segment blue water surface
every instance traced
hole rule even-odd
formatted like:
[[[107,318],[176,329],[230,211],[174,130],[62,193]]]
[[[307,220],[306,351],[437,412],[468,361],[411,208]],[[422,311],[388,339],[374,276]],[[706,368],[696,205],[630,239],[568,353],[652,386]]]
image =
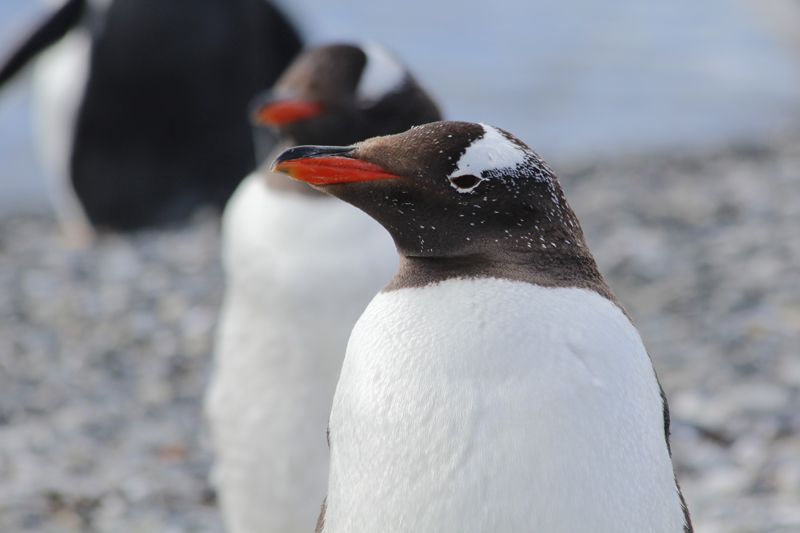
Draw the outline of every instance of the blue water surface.
[[[673,0],[667,3],[648,0],[490,0],[281,0],[281,4],[299,23],[311,42],[373,39],[388,45],[410,64],[420,80],[441,103],[448,118],[490,123],[513,132],[555,165],[562,161],[653,150],[695,149],[737,140],[758,140],[800,121],[800,66],[788,48],[771,32],[754,0]],[[23,80],[0,94],[0,213],[44,205],[43,181],[33,153],[28,114],[27,86]],[[0,1],[0,50],[7,49],[46,8],[27,0]]]

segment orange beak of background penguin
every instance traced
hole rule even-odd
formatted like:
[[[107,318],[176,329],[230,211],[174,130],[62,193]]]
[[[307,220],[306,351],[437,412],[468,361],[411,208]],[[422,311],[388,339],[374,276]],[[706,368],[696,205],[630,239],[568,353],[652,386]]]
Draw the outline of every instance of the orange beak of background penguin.
[[[401,177],[386,170],[381,166],[351,157],[345,155],[354,151],[356,147],[299,146],[284,151],[276,158],[271,167],[271,171],[283,173],[293,178],[315,185],[325,185]]]
[[[252,112],[252,119],[255,123],[260,124],[277,127],[292,123],[297,121],[314,117],[322,114],[325,110],[324,106],[320,103],[293,98],[278,100],[269,100],[256,104]]]

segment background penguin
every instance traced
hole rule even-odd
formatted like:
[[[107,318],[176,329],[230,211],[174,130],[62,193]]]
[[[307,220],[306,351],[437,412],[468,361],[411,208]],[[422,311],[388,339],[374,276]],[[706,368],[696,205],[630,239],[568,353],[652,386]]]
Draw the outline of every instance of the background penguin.
[[[228,533],[263,532],[307,532],[313,528],[326,487],[329,455],[324,435],[333,395],[350,330],[372,297],[388,280],[398,265],[393,243],[382,227],[353,207],[265,169],[246,178],[230,201],[223,218],[223,255],[227,285],[217,332],[214,371],[205,404],[215,449],[214,482]],[[258,121],[278,126],[286,143],[307,143],[319,139],[351,143],[379,132],[403,131],[412,125],[439,119],[438,110],[401,63],[379,45],[369,44],[361,46],[335,45],[308,50],[282,76],[272,94],[259,99],[253,109]]]
[[[351,147],[297,147],[280,154],[273,167],[363,209],[390,231],[400,254],[400,266],[394,278],[370,304],[352,332],[333,404],[329,430],[331,461],[327,506],[317,528],[329,533],[437,531],[447,533],[510,531],[682,533],[692,529],[674,474],[669,450],[667,405],[638,332],[603,279],[585,243],[582,230],[550,168],[520,140],[494,127],[460,122],[441,122],[414,128],[403,134],[372,139]]]
[[[270,86],[301,48],[300,38],[287,19],[265,0],[175,0],[167,3],[159,0],[68,0],[13,54],[0,71],[0,83],[12,77],[34,55],[56,42],[42,57],[34,77],[34,109],[43,157],[52,180],[57,213],[73,236],[81,238],[92,232],[85,224],[124,230],[185,220],[200,205],[209,204],[222,208],[242,177],[254,168],[255,161],[246,109],[254,95]]]

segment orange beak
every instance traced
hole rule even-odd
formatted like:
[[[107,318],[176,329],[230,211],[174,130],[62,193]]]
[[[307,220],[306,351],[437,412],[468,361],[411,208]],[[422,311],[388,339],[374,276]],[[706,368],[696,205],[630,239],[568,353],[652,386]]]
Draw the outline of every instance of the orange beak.
[[[272,126],[280,126],[320,115],[325,111],[324,106],[320,103],[293,98],[279,100],[267,101],[262,104],[257,104],[253,112],[252,117],[254,123]]]
[[[293,178],[315,185],[325,185],[401,177],[386,170],[381,166],[344,155],[353,151],[355,147],[298,146],[284,151],[276,158],[271,167],[271,171],[283,173]]]

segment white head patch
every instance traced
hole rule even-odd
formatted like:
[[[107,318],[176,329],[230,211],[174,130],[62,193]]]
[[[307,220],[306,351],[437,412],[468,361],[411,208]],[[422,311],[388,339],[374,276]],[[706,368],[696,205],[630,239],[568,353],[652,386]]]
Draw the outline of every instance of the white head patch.
[[[357,90],[358,97],[362,102],[370,104],[378,101],[393,91],[399,89],[406,77],[406,69],[391,53],[378,43],[367,41],[360,46],[367,58],[365,66],[360,78]]]
[[[498,129],[484,124],[480,124],[484,129],[485,135],[470,145],[458,161],[456,170],[447,177],[451,180],[464,175],[473,175],[482,180],[482,172],[489,170],[497,170],[505,168],[513,169],[525,163],[526,152],[502,134]],[[453,185],[460,192],[469,192],[473,188],[461,189]]]

